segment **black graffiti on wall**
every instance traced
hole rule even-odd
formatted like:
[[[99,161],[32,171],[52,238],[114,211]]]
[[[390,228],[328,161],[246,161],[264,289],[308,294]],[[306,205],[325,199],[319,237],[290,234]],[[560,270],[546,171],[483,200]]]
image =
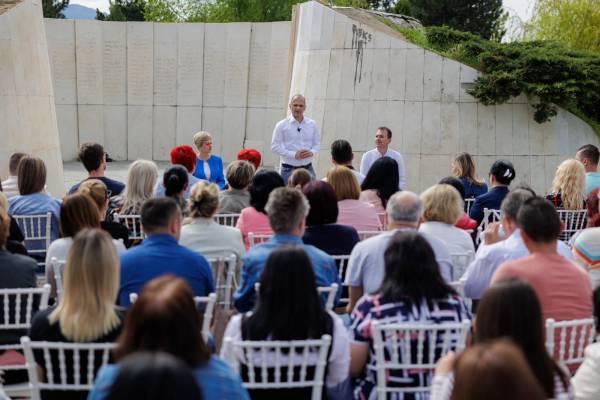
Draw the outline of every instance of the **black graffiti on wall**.
[[[372,34],[360,28],[353,24],[352,29],[352,49],[356,49],[354,84],[356,88],[356,84],[361,82],[362,69],[363,63],[364,49],[368,43],[372,40]]]

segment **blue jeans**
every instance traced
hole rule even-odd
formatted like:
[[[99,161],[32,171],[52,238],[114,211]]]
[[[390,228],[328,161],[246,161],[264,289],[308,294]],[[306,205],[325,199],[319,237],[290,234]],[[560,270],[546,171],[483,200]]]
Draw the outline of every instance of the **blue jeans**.
[[[316,179],[316,174],[313,168],[312,163],[310,166],[306,167],[307,166],[302,166],[294,168],[287,166],[281,165],[280,170],[280,174],[284,180],[284,184],[287,185],[288,183],[289,178],[295,169],[302,168],[307,169],[308,171],[311,175],[313,179]]]

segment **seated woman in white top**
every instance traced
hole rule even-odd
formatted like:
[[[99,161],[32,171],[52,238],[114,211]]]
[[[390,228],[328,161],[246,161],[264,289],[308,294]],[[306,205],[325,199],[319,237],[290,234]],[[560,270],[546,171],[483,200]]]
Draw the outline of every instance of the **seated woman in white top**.
[[[227,257],[233,254],[240,260],[245,251],[240,230],[216,223],[213,218],[219,207],[219,191],[216,185],[207,181],[201,181],[192,188],[189,199],[190,217],[185,220],[182,228],[179,242],[180,244],[209,258],[216,257]]]
[[[73,242],[73,237],[82,230],[86,228],[96,228],[100,229],[100,223],[99,210],[93,201],[88,195],[80,194],[73,194],[65,197],[62,202],[60,210],[60,218],[59,222],[61,238],[54,241],[49,246],[46,256],[46,280],[52,287],[52,296],[56,295],[56,284],[53,269],[50,262],[54,257],[58,261],[64,263]],[[114,245],[119,255],[126,250],[124,244],[119,240],[113,240]]]
[[[420,225],[419,231],[434,236],[443,241],[451,254],[456,254],[469,252],[474,252],[474,246],[473,241],[467,232],[454,226],[463,213],[463,205],[461,197],[458,191],[450,185],[446,184],[437,184],[424,191],[420,196],[423,203],[423,217],[425,222]]]
[[[333,388],[347,379],[349,372],[349,343],[347,333],[340,318],[332,312],[325,311],[317,291],[314,272],[307,254],[300,248],[288,246],[273,251],[267,259],[260,281],[259,300],[255,309],[251,312],[233,317],[228,324],[224,335],[224,339],[262,341],[281,340],[285,341],[294,340],[319,339],[325,334],[331,335],[332,341],[329,353],[325,383],[327,388]],[[306,388],[281,391],[277,393],[268,393],[264,390],[250,390],[251,397],[256,398],[271,395],[271,398],[306,398]],[[226,344],[221,350],[221,356],[232,365],[239,355]]]
[[[370,204],[359,200],[360,194],[360,187],[356,178],[350,169],[344,166],[335,166],[327,173],[327,181],[335,190],[338,201],[338,207],[339,211],[338,216],[337,223],[341,225],[348,225],[353,227],[358,231],[375,231],[382,230],[382,226],[375,207]]]

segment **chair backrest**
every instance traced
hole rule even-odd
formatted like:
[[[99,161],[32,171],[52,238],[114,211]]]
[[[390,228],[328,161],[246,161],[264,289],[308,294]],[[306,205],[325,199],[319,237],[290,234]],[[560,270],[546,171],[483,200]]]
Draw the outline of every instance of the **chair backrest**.
[[[210,328],[214,312],[216,300],[216,293],[211,293],[207,296],[195,296],[194,299],[197,307],[203,306],[203,317],[201,330],[204,340],[207,341],[210,335]],[[138,297],[138,293],[130,293],[129,296],[130,303],[135,303]]]
[[[241,375],[244,386],[249,390],[258,389],[279,389],[312,388],[311,400],[320,400],[322,396],[328,350],[331,343],[331,336],[324,335],[319,339],[284,341],[245,341],[226,338],[224,342],[234,356],[233,367]]]
[[[44,256],[51,242],[51,232],[52,214],[48,211],[46,214],[32,215],[12,215],[12,217],[18,224],[23,234],[25,241],[25,245],[30,255],[40,257]],[[44,266],[45,262],[38,262],[38,265]]]
[[[470,328],[470,320],[456,323],[429,324],[421,323],[411,323],[389,324],[376,321],[372,324],[376,362],[375,366],[377,377],[377,393],[378,399],[387,399],[387,393],[428,393],[434,369],[438,359],[450,351],[460,351],[464,349],[468,332]],[[410,378],[414,374],[424,374],[424,379],[417,379],[409,384],[395,383],[399,381],[398,377]],[[418,386],[414,386],[414,382],[418,382]]]
[[[384,232],[385,231],[357,231],[359,238],[361,241],[380,234]]]
[[[0,330],[25,329],[29,329],[31,325],[31,320],[34,314],[39,310],[43,310],[47,308],[51,288],[49,284],[45,284],[42,288],[26,288],[0,289],[0,299],[2,299],[3,307],[2,319],[0,322]],[[39,296],[39,302],[35,299]]]
[[[325,294],[327,295],[324,306],[328,310],[333,310],[335,303],[335,297],[337,293],[339,287],[337,283],[334,283],[329,286],[321,286],[316,288],[320,296],[321,295]],[[255,292],[258,294],[261,285],[260,282],[256,282],[254,285]]]
[[[249,234],[248,232],[248,237],[249,247],[253,247],[259,244],[266,242],[274,236],[274,234],[273,233],[269,234],[256,234],[252,232],[250,232]]]
[[[555,358],[558,363],[566,366],[577,365],[583,362],[585,348],[594,341],[596,334],[593,317],[588,319],[557,321],[550,319],[546,319],[546,347],[549,354]]]
[[[227,257],[208,258],[208,260],[211,265],[213,274],[213,280],[215,283],[215,287],[217,299],[217,304],[225,309],[231,309],[233,292],[235,288],[235,283],[236,271],[238,263],[237,257],[234,255]]]
[[[96,373],[101,366],[108,364],[111,350],[115,347],[115,343],[73,343],[51,342],[32,342],[29,337],[22,337],[21,340],[26,360],[32,400],[41,400],[40,390],[52,390],[83,391],[90,390],[93,385]],[[45,370],[45,380],[41,381],[38,376],[37,366],[33,351],[42,355],[44,362],[42,366]]]
[[[141,222],[141,216],[133,214],[128,215],[126,214],[116,214],[114,217],[115,221],[126,226],[129,231],[129,240],[142,240],[145,238],[145,234],[143,232]]]
[[[468,252],[452,253],[450,254],[453,266],[453,275],[452,280],[459,280],[462,276],[470,263],[474,260],[474,251],[466,251]]]
[[[336,263],[336,265],[338,269],[338,274],[341,282],[344,282],[348,265],[350,255],[334,255],[336,256],[332,256],[332,257]]]
[[[62,277],[64,268],[65,260],[59,260],[58,261],[56,257],[52,257],[49,268],[51,268],[51,272],[54,276],[56,288],[56,292],[57,300],[61,301],[64,290]]]
[[[464,201],[464,209],[467,214],[469,214],[471,207],[475,200],[474,196],[473,198],[465,198]]]
[[[233,227],[235,227],[239,218],[240,214],[230,213],[232,214],[215,214],[213,218],[218,224]]]
[[[387,225],[387,212],[378,212],[377,215],[380,221],[381,225],[381,226],[385,228]]]
[[[488,226],[491,223],[500,221],[501,211],[498,209],[492,209],[484,208],[484,214],[482,220],[477,228],[477,234],[476,239],[478,245],[481,240],[482,234]]]
[[[559,236],[559,239],[563,241],[568,244],[569,240],[579,231],[583,229],[587,226],[587,209],[577,210],[571,210],[557,209],[558,214],[560,219],[564,222],[564,229]]]

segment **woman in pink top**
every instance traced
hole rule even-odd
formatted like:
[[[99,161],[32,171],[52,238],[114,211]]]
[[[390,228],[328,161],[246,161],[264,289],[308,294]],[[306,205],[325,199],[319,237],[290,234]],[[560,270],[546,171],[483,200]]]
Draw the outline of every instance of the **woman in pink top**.
[[[377,209],[370,204],[359,200],[360,194],[360,188],[357,180],[351,170],[343,166],[335,166],[327,173],[327,180],[335,190],[338,201],[338,207],[339,211],[337,223],[343,225],[348,225],[353,227],[358,231],[373,231],[382,230],[382,225],[377,214]]]
[[[236,227],[241,231],[246,251],[249,248],[248,233],[262,234],[268,234],[272,233],[268,218],[265,211],[265,206],[272,190],[276,188],[285,186],[282,178],[277,172],[268,170],[260,170],[254,175],[249,189],[250,197],[250,207],[242,209],[240,216],[237,222]]]
[[[392,195],[398,191],[399,181],[398,165],[396,161],[389,157],[381,157],[374,162],[368,172],[361,186],[361,192],[359,200],[370,204],[374,206],[379,216],[381,222],[385,227],[387,201]]]

